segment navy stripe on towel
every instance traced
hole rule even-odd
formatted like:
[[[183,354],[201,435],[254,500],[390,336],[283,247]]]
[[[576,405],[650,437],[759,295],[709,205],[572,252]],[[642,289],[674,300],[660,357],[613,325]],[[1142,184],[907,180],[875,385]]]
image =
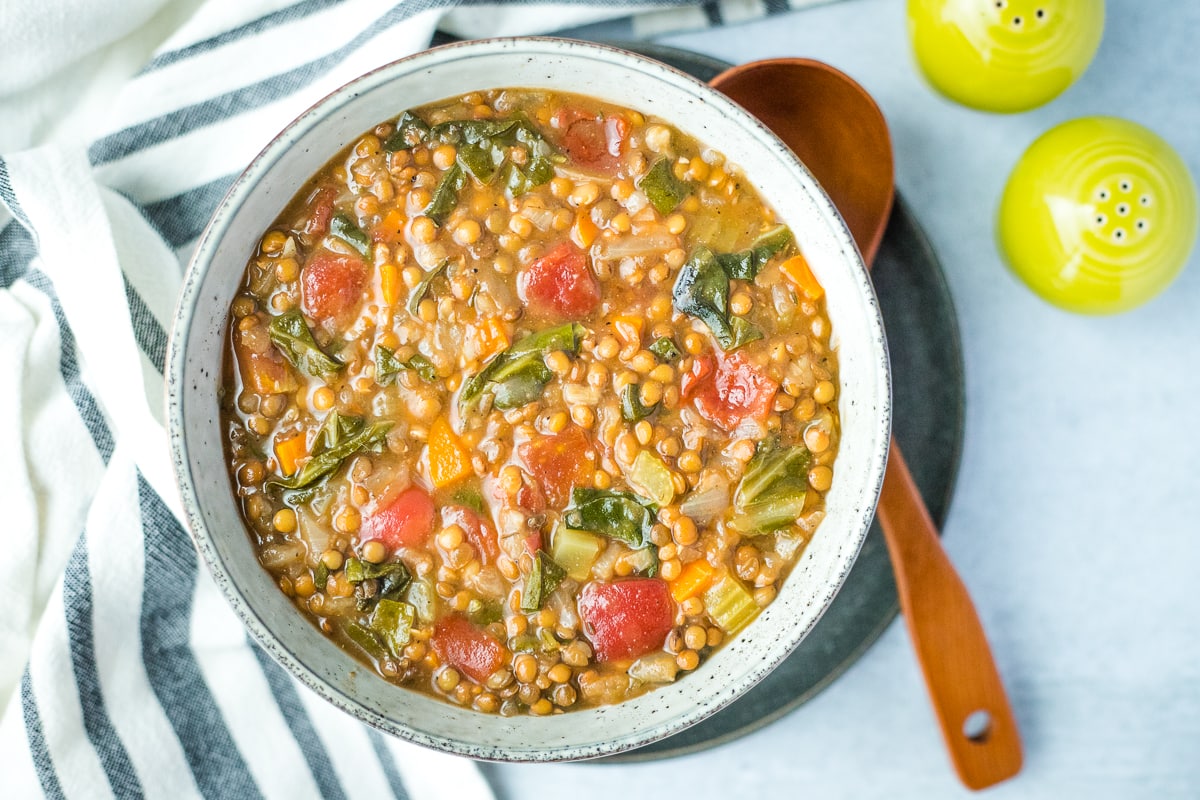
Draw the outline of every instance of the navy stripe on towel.
[[[177,735],[201,793],[208,798],[236,798],[250,800],[262,797],[201,673],[188,639],[198,564],[196,556],[186,532],[139,473],[138,486],[146,561],[141,624],[143,658],[150,684]]]
[[[161,375],[164,371],[168,337],[166,332],[146,304],[144,300],[123,274],[124,287],[134,335],[139,346]]]
[[[30,755],[43,792],[46,797],[57,800],[65,797],[58,778],[53,761],[48,749],[35,696],[32,689],[29,669],[27,665],[21,680],[20,690],[23,719],[25,726]]]
[[[142,798],[144,793],[129,756],[108,715],[97,668],[93,624],[94,607],[86,535],[80,535],[64,572],[62,594],[71,661],[85,730],[106,775],[113,794],[120,798]]]
[[[209,219],[237,176],[232,174],[214,180],[171,197],[141,206],[141,210],[148,221],[165,240],[171,248],[176,249],[196,239],[203,231]]]
[[[302,703],[295,685],[286,672],[249,638],[248,645],[261,666],[271,691],[286,719],[290,730],[299,745],[310,770],[324,800],[345,800],[346,794],[330,763],[331,759],[316,731],[312,721]]]
[[[400,774],[391,752],[388,748],[382,734],[373,728],[367,727],[367,733],[373,749],[383,768],[390,787],[394,796],[399,800],[408,800],[408,795],[401,779]]]

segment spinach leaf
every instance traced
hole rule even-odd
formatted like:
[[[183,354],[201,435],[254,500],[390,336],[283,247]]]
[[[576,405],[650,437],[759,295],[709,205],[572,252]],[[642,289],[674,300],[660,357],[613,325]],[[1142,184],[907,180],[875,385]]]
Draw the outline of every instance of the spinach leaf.
[[[380,447],[392,425],[390,421],[367,423],[362,418],[341,416],[333,412],[327,420],[318,438],[313,457],[299,470],[289,478],[273,478],[267,481],[267,485],[292,490],[306,489],[336,471],[348,457],[360,451]]]
[[[484,514],[486,510],[483,494],[477,486],[464,486],[457,489],[451,497],[452,503],[464,506],[473,510],[479,514]]]
[[[423,210],[423,214],[431,219],[434,223],[440,227],[458,203],[458,193],[466,186],[466,176],[457,161],[443,175],[432,195],[429,205]]]
[[[752,281],[772,257],[787,248],[793,241],[792,233],[787,226],[781,224],[760,236],[747,250],[716,256],[718,263],[730,278]]]
[[[383,148],[390,152],[410,149],[423,141],[428,137],[430,130],[429,126],[421,119],[409,111],[405,111],[397,121],[395,132],[383,142]]]
[[[655,355],[660,361],[667,362],[677,360],[682,354],[672,339],[668,337],[658,337],[647,349]]]
[[[750,535],[763,534],[786,527],[794,522],[802,514],[807,486],[807,473],[811,458],[810,452],[802,445],[783,447],[774,437],[760,442],[746,469],[734,498],[734,512],[728,524],[733,530]]]
[[[540,610],[549,596],[559,585],[566,576],[566,571],[559,565],[543,550],[539,550],[533,561],[532,569],[526,580],[522,594],[520,610],[525,613],[530,613]]]
[[[394,380],[395,376],[404,369],[410,369],[416,372],[420,378],[426,382],[435,382],[438,377],[432,362],[422,354],[416,353],[407,362],[399,360],[392,349],[382,346],[377,346],[375,354],[376,371],[375,376],[376,382],[381,385],[386,385]]]
[[[373,594],[359,598],[355,606],[361,611],[367,610],[380,599],[398,600],[411,581],[411,575],[402,562],[388,562],[376,564],[352,557],[346,561],[344,572],[346,579],[352,583],[359,584],[369,580],[374,580],[378,582]]]
[[[564,513],[563,520],[568,528],[598,533],[625,542],[633,548],[638,549],[652,545],[650,537],[658,507],[654,503],[630,492],[584,488],[575,488],[572,493],[572,504]]]
[[[656,403],[649,407],[644,406],[640,399],[640,391],[636,385],[632,384],[626,386],[621,395],[621,416],[627,422],[634,423],[649,416],[657,410],[660,404]]]
[[[660,159],[637,181],[637,185],[660,214],[665,216],[671,213],[691,192],[691,186],[675,177],[670,160],[664,157]]]
[[[569,323],[526,336],[493,358],[483,369],[464,384],[459,397],[460,412],[470,411],[486,391],[493,393],[493,406],[503,409],[518,407],[540,397],[545,386],[553,377],[553,373],[545,366],[544,359],[549,352],[560,350],[574,355],[579,353],[579,345],[587,330],[579,323]]]
[[[339,212],[330,220],[330,233],[351,246],[361,255],[367,256],[369,248],[369,238],[366,233],[359,228],[348,214]]]
[[[691,256],[681,269],[674,286],[672,296],[676,310],[701,319],[710,329],[724,350],[731,351],[753,340],[762,338],[763,334],[750,322],[729,312],[729,278],[720,265],[716,256],[707,248],[702,246],[695,249]]]
[[[304,372],[315,377],[320,377],[339,370],[344,366],[343,362],[327,354],[319,347],[300,310],[293,310],[275,317],[267,327],[270,339],[288,361]]]
[[[329,570],[324,561],[318,561],[316,568],[314,570],[314,584],[318,591],[325,591],[328,582]]]
[[[430,271],[426,273],[414,288],[406,305],[407,310],[414,316],[418,315],[419,305],[429,291],[432,283],[438,276],[445,272],[449,263],[449,259],[445,259]]]

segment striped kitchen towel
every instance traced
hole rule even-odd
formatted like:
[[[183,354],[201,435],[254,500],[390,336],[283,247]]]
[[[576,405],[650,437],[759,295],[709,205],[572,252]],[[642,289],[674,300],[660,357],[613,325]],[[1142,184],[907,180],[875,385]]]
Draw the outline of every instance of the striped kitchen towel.
[[[310,693],[255,647],[200,566],[184,527],[170,468],[163,414],[163,370],[169,326],[184,266],[208,218],[231,182],[270,138],[314,101],[358,75],[427,46],[438,28],[461,37],[538,33],[631,15],[630,35],[641,36],[782,11],[820,0],[720,0],[699,5],[661,0],[553,0],[536,6],[448,0],[143,0],[103,3],[70,0],[19,5],[0,0],[5,16],[0,51],[0,394],[0,476],[7,522],[0,573],[7,606],[0,620],[0,743],[3,797],[327,797],[491,797],[490,788],[470,761],[417,749],[362,725]],[[107,97],[79,96],[66,61],[112,40],[136,41],[139,20],[167,24],[180,24],[138,73]],[[112,66],[99,50],[76,63],[76,70]]]

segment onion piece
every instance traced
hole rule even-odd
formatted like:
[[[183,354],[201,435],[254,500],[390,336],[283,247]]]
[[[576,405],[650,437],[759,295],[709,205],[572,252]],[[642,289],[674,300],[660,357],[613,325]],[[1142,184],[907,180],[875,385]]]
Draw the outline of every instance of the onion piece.
[[[701,525],[709,524],[730,506],[730,487],[728,482],[718,471],[709,469],[703,473],[697,486],[680,505],[680,511]]]

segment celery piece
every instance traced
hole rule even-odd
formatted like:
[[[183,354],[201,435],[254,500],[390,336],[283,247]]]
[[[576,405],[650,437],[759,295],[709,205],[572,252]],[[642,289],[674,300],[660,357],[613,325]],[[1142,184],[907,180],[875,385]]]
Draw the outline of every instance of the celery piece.
[[[555,529],[551,544],[551,556],[556,563],[563,567],[567,574],[576,581],[585,581],[590,575],[592,567],[604,546],[603,542],[599,537],[587,532],[576,530],[560,525]]]
[[[645,577],[656,577],[660,566],[657,548],[651,546],[635,551],[625,559],[634,572]]]
[[[807,472],[812,457],[803,445],[784,447],[775,439],[766,439],[759,442],[755,454],[749,463],[734,498],[734,513],[728,524],[734,530],[747,535],[759,535],[783,528],[794,523],[803,510],[807,486]]]
[[[706,591],[703,598],[706,610],[715,623],[728,635],[736,634],[758,615],[760,610],[749,591],[732,575],[725,573]]]
[[[503,620],[503,610],[500,601],[492,599],[473,599],[468,603],[467,613],[468,619],[473,623],[480,626],[484,626]]]
[[[342,623],[342,629],[349,639],[370,656],[376,660],[381,660],[387,656],[387,652],[383,644],[372,631],[356,622],[347,620]]]
[[[648,450],[641,450],[635,459],[629,472],[626,477],[634,487],[639,489],[651,500],[661,508],[671,504],[675,496],[674,483],[670,471],[661,458]]]
[[[540,610],[548,597],[558,586],[566,575],[565,570],[543,551],[539,550],[533,561],[532,569],[526,580],[522,594],[520,610],[526,613],[531,613]]]
[[[394,655],[399,656],[411,640],[411,632],[415,619],[415,610],[413,606],[405,602],[385,598],[379,600],[370,621],[370,629],[385,641]]]
[[[432,582],[427,579],[421,578],[412,581],[405,594],[405,601],[414,607],[417,617],[422,623],[432,623],[437,616],[438,606],[438,598]]]

